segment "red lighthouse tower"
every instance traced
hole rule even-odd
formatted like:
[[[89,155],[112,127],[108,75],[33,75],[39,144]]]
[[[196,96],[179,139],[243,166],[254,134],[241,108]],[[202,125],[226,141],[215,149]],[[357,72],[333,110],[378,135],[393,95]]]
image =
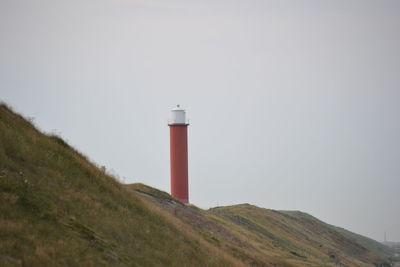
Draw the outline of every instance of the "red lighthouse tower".
[[[188,186],[188,147],[187,134],[188,122],[186,119],[186,111],[178,105],[171,110],[171,117],[168,124],[170,129],[170,157],[171,179],[171,195],[176,199],[184,203],[189,203]]]

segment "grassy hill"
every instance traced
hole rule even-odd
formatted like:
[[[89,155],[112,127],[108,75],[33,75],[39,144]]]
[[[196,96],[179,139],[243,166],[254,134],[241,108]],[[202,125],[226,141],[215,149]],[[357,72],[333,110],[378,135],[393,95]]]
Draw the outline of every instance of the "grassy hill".
[[[203,265],[225,266],[240,265],[233,257],[217,250],[207,242],[187,229],[181,227],[133,194],[113,178],[98,168],[56,136],[48,136],[39,132],[26,120],[9,109],[4,105],[0,105],[0,266],[54,266],[58,265],[75,266],[80,265],[87,266],[114,265],[118,266]]]
[[[0,266],[335,266],[339,263],[349,266],[370,266],[389,262],[392,252],[389,248],[376,246],[377,242],[326,224],[305,213],[268,210],[246,204],[202,210],[192,205],[183,205],[166,193],[142,184],[126,185],[121,184],[58,137],[41,133],[29,122],[2,103],[0,113]]]
[[[140,195],[142,199],[158,206],[162,210],[169,213],[177,218],[183,223],[196,230],[206,240],[236,257],[247,265],[254,266],[335,266],[339,265],[350,266],[370,266],[379,265],[388,266],[395,252],[378,242],[346,230],[329,225],[308,214],[297,211],[279,211],[266,209],[247,204],[215,208],[205,211],[191,205],[186,206],[171,198],[169,194],[141,184],[125,185]]]

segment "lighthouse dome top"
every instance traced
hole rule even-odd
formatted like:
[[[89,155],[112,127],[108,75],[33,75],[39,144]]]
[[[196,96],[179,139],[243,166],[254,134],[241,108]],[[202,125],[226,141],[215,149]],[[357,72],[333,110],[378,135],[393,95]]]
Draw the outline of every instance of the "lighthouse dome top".
[[[171,125],[188,125],[188,122],[186,118],[186,112],[179,104],[171,110],[171,112],[168,124]]]
[[[184,109],[178,104],[171,110],[174,111],[185,111],[185,109]]]

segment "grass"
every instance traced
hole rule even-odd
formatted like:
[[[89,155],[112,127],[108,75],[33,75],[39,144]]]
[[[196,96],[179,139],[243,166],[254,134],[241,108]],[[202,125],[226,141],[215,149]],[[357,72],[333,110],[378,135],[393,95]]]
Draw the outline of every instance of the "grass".
[[[326,224],[311,216],[300,212],[288,212],[263,209],[247,204],[203,210],[193,205],[184,205],[166,193],[143,184],[123,185],[57,136],[42,134],[30,122],[14,112],[4,104],[0,105],[0,266],[334,266],[339,263],[349,266],[366,266],[387,262],[392,252],[361,236]]]
[[[131,266],[153,266],[168,265],[191,266],[198,264],[205,266],[235,265],[235,261],[228,257],[210,256],[214,254],[214,249],[207,245],[201,245],[202,240],[194,238],[189,234],[179,229],[164,216],[152,209],[112,177],[108,175],[58,137],[45,135],[35,129],[29,122],[2,103],[0,110],[0,237],[0,266],[12,265],[47,266],[63,265],[106,266],[114,265]]]
[[[254,239],[264,247],[273,246],[283,252],[288,251],[300,260],[302,259],[308,262],[322,262],[319,264],[336,264],[340,263],[350,266],[367,266],[371,264],[377,265],[389,262],[390,250],[386,249],[387,255],[380,254],[372,245],[379,245],[378,242],[371,240],[363,244],[349,235],[345,235],[330,226],[307,214],[299,212],[276,211],[256,207],[249,205],[237,205],[235,206],[212,209],[213,212],[230,220],[236,224],[249,230],[250,234],[255,235]],[[366,247],[368,242],[369,248]]]
[[[155,204],[166,213],[174,214],[181,224],[185,225],[194,230],[212,245],[216,245],[247,265],[256,266],[333,266],[340,264],[347,266],[368,266],[389,263],[389,257],[381,256],[372,248],[368,249],[350,237],[342,234],[334,229],[329,225],[307,214],[299,212],[269,210],[246,204],[227,207],[219,207],[204,211],[192,205],[184,205],[171,201],[170,196],[164,192],[139,184],[127,185],[131,190],[139,192],[141,197],[151,205]],[[378,243],[370,239],[372,243]]]

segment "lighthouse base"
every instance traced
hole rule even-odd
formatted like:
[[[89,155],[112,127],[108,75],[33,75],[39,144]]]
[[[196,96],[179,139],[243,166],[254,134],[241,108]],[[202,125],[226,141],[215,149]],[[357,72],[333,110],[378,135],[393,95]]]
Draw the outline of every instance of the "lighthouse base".
[[[176,199],[185,204],[189,204],[189,203],[188,199]]]

